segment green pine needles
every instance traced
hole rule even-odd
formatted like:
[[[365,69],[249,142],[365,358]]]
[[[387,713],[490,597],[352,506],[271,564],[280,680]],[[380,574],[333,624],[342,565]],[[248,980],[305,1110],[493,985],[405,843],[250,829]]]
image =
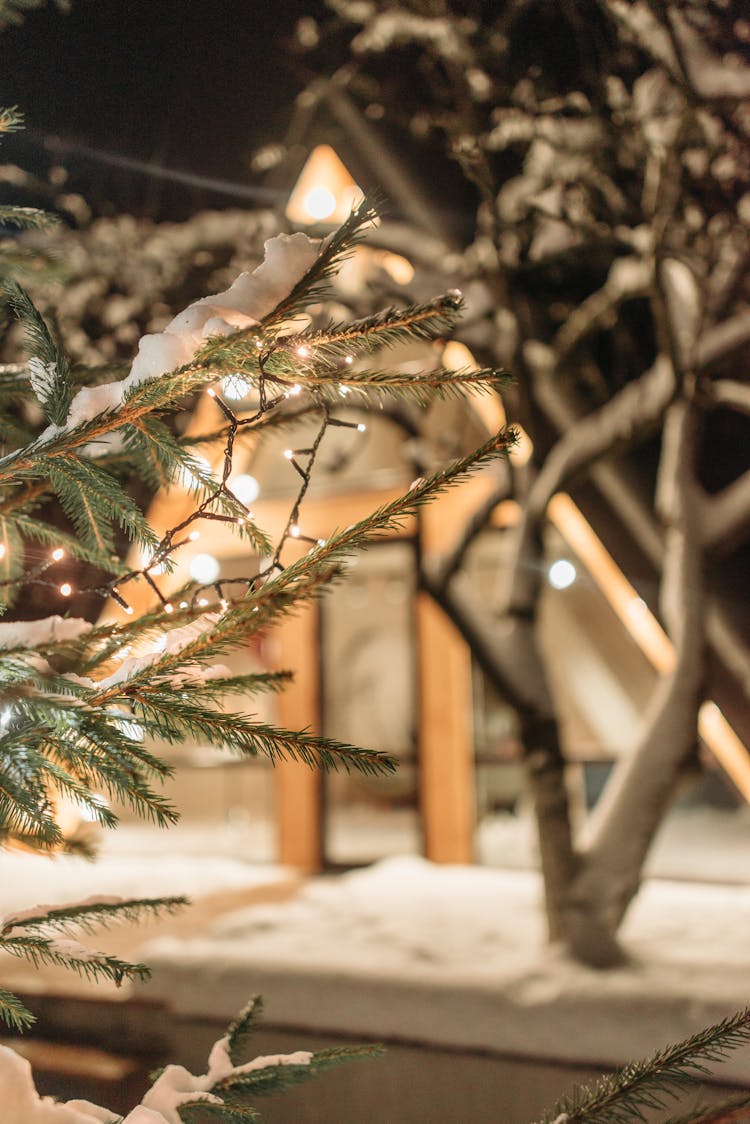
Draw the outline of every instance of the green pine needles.
[[[665,1124],[727,1124],[731,1121],[747,1120],[750,1109],[750,1095],[734,1096],[717,1105],[697,1107],[683,1114],[667,1117],[654,1115],[695,1087],[696,1083],[711,1075],[710,1065],[722,1062],[730,1051],[750,1041],[750,1007],[673,1046],[660,1050],[649,1058],[631,1063],[611,1076],[603,1078],[594,1085],[576,1089],[573,1094],[564,1097],[541,1118],[540,1124],[633,1124],[637,1121],[661,1120]]]
[[[252,273],[242,274],[225,292],[193,302],[162,331],[143,338],[129,370],[74,368],[28,291],[9,274],[10,256],[0,270],[0,315],[26,353],[21,361],[0,365],[0,616],[0,844],[48,851],[82,849],[59,825],[59,804],[63,798],[104,828],[116,827],[122,804],[160,827],[174,823],[178,814],[161,789],[173,770],[153,749],[154,742],[178,744],[192,738],[246,757],[289,758],[315,767],[386,775],[397,767],[390,755],[299,730],[282,730],[252,716],[252,696],[283,689],[290,676],[282,671],[234,675],[219,660],[318,595],[341,576],[346,558],[416,513],[420,506],[508,448],[514,435],[501,432],[473,453],[413,484],[406,494],[326,539],[308,539],[296,523],[329,428],[366,429],[359,417],[385,394],[422,402],[464,390],[490,390],[502,379],[498,371],[405,374],[388,368],[387,349],[406,341],[435,339],[449,334],[462,309],[458,293],[346,324],[320,318],[328,282],[377,216],[365,199],[336,233],[321,241],[299,233],[268,240],[265,261]],[[243,1053],[259,1003],[253,1001],[214,1050],[202,1078],[169,1066],[142,1102],[169,1120],[178,1109],[184,1121],[257,1119],[254,1098],[297,1083],[341,1061],[375,1054],[375,1048],[335,1050],[248,1061]],[[40,905],[0,919],[0,950],[38,965],[62,966],[93,979],[145,979],[148,968],[93,949],[87,939],[99,927],[180,908],[184,899],[173,897],[133,900],[99,897],[52,907]],[[234,457],[241,441],[259,442],[291,427],[301,417],[316,428],[304,447],[287,451],[298,482],[284,530],[272,538],[233,489]],[[218,524],[243,542],[248,567],[242,576],[166,588],[186,544]],[[180,435],[173,418],[194,408],[204,393],[213,398],[223,422],[210,437]],[[150,498],[168,486],[185,498],[173,527],[151,527],[146,512]],[[0,987],[0,1019],[17,1031],[30,1027],[34,1017],[19,999]],[[26,208],[7,207],[0,212],[0,229],[43,225],[47,218]],[[253,406],[243,411],[224,399],[220,388],[228,377],[253,387]],[[35,1104],[32,1076],[6,1051],[0,1059]],[[0,134],[20,126],[17,112],[0,113]],[[32,5],[0,4],[0,23]],[[213,450],[213,467],[200,454]]]

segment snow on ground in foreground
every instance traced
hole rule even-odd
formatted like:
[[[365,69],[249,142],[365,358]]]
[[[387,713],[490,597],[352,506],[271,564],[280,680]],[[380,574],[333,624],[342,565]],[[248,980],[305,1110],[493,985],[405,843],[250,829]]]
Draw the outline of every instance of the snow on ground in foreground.
[[[217,917],[203,934],[186,939],[156,938],[141,951],[155,971],[150,993],[186,1013],[231,1017],[239,997],[259,990],[267,996],[269,1019],[278,1024],[365,1036],[415,1040],[438,1045],[618,1064],[678,1039],[750,1003],[750,885],[654,880],[646,882],[627,918],[622,935],[633,960],[619,970],[603,974],[577,966],[544,945],[541,880],[535,871],[435,865],[414,856],[388,858],[366,869],[309,880],[293,898],[278,902],[261,902]],[[734,875],[749,874],[747,840],[742,832],[726,840],[730,851],[740,848],[729,867]],[[726,1073],[747,1081],[748,1058],[736,1054]]]
[[[232,1016],[251,993],[265,994],[269,1023],[366,1038],[407,1039],[443,1046],[617,1064],[684,1036],[750,1002],[750,833],[746,816],[729,818],[722,828],[690,815],[666,841],[662,864],[686,880],[693,869],[690,847],[713,848],[715,877],[724,872],[725,882],[647,880],[627,917],[623,935],[633,961],[615,972],[599,973],[571,964],[544,944],[541,880],[535,870],[435,865],[414,856],[389,857],[366,869],[310,879],[295,890],[295,876],[274,865],[253,865],[231,855],[252,854],[244,836],[213,825],[192,825],[164,835],[148,828],[124,828],[107,841],[102,858],[95,865],[63,857],[50,861],[19,853],[0,854],[0,913],[99,894],[129,895],[187,893],[199,899],[195,909],[177,929],[132,930],[121,953],[146,960],[155,972],[143,995],[167,1003],[180,1013],[223,1020]],[[736,1055],[727,1072],[747,1081],[748,1062]],[[270,892],[281,883],[289,892]]]
[[[285,878],[285,872],[279,867],[251,865],[231,857],[152,853],[133,857],[123,854],[105,855],[93,863],[69,856],[60,855],[49,858],[20,852],[0,853],[0,917],[20,909],[27,909],[41,902],[55,904],[82,899],[92,895],[111,894],[126,897],[155,897],[167,895],[187,895],[193,897],[222,890],[262,885]]]

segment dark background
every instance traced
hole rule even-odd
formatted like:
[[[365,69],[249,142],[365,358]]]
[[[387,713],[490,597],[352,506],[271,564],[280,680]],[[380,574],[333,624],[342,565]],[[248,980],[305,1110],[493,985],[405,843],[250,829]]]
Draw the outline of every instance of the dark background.
[[[6,29],[0,37],[0,105],[17,105],[26,117],[26,132],[5,139],[0,157],[43,174],[52,163],[63,162],[70,175],[65,189],[80,191],[100,210],[125,209],[159,218],[185,217],[199,207],[244,202],[230,193],[177,185],[157,173],[161,167],[227,179],[245,187],[259,180],[249,169],[252,150],[283,135],[292,115],[293,100],[310,74],[302,60],[289,47],[299,17],[324,15],[324,4],[311,0],[160,0],[136,4],[123,0],[75,0],[67,15],[50,5],[28,14],[20,26]],[[107,163],[103,153],[128,157],[154,165],[154,176]]]

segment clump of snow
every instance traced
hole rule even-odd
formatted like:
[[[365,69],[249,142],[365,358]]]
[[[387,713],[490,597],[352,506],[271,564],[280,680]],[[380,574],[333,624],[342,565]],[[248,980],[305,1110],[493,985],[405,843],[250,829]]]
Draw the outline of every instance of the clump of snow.
[[[217,1083],[242,1074],[277,1065],[308,1065],[314,1055],[308,1051],[300,1051],[290,1054],[281,1054],[257,1057],[251,1061],[237,1066],[233,1064],[229,1055],[227,1038],[223,1038],[216,1043],[210,1052],[208,1073],[197,1077],[182,1066],[171,1065],[166,1068],[142,1099],[142,1104],[156,1112],[156,1120],[165,1120],[169,1124],[182,1124],[178,1110],[180,1106],[201,1101],[221,1105],[223,1099],[209,1092]],[[123,1124],[133,1124],[129,1115]]]
[[[125,682],[151,666],[166,655],[176,655],[195,639],[213,626],[219,619],[221,614],[207,613],[193,621],[164,633],[161,642],[142,654],[126,657],[110,675],[98,680],[94,680],[77,676],[68,676],[80,684],[105,690],[112,686]],[[207,673],[199,677],[203,679],[210,677]],[[199,676],[199,671],[196,667],[194,675]]]
[[[209,1091],[220,1081],[269,1066],[286,1065],[308,1065],[314,1055],[308,1051],[257,1057],[250,1062],[235,1066],[229,1057],[228,1041],[225,1037],[215,1044],[210,1053],[208,1073],[196,1077],[182,1066],[169,1064],[140,1102],[126,1117],[121,1124],[183,1124],[178,1109],[190,1103],[203,1102],[221,1106],[224,1100]],[[2,1091],[2,1124],[118,1124],[119,1115],[85,1100],[76,1099],[66,1102],[56,1102],[48,1097],[40,1097],[35,1086],[30,1064],[26,1059],[7,1047],[0,1045],[0,1087]]]
[[[299,232],[292,235],[281,234],[266,241],[264,262],[252,272],[242,272],[227,290],[194,302],[172,319],[163,331],[143,336],[129,374],[122,380],[79,390],[73,399],[68,417],[63,426],[49,426],[38,440],[43,443],[119,407],[136,386],[189,363],[202,343],[210,337],[224,335],[256,324],[271,312],[292,290],[314,263],[322,243]]]
[[[56,939],[50,942],[50,947],[51,951],[66,959],[93,963],[102,961],[104,955],[96,951],[85,946],[79,942],[69,939]]]
[[[430,18],[410,13],[400,8],[378,13],[352,41],[352,48],[355,53],[363,54],[369,52],[381,53],[395,46],[409,44],[413,41],[428,46],[444,59],[465,65],[472,61],[463,37],[459,34],[456,23],[447,18],[435,17]]]
[[[29,621],[0,622],[0,649],[5,650],[16,648],[34,648],[47,643],[61,642],[74,640],[89,631],[92,627],[91,623],[81,618],[63,618],[57,614],[45,618]]]
[[[303,1016],[310,1032],[411,1040],[447,1047],[618,1065],[721,1019],[748,1000],[736,986],[750,971],[746,934],[750,923],[750,886],[705,885],[654,880],[647,882],[628,914],[622,938],[633,959],[623,967],[605,974],[572,962],[558,949],[546,946],[541,879],[537,872],[434,864],[416,857],[399,857],[341,876],[315,878],[286,901],[260,902],[211,921],[202,936],[157,938],[138,951],[153,970],[148,993],[183,1013],[223,1019],[232,1016],[238,996],[260,991],[271,999],[274,1026],[300,1027]],[[727,1064],[727,1075],[740,1076],[747,1059],[737,1052]]]
[[[679,362],[685,367],[689,367],[695,359],[694,351],[700,333],[703,307],[699,286],[694,273],[686,263],[675,258],[666,257],[661,264],[660,274]]]
[[[213,1085],[229,1077],[251,1072],[264,1068],[280,1065],[309,1065],[313,1056],[311,1051],[299,1051],[289,1054],[280,1054],[259,1056],[248,1062],[235,1066],[232,1061],[229,1052],[229,1037],[225,1036],[214,1043],[209,1056],[209,1064],[208,1077]]]
[[[28,361],[27,367],[32,388],[38,400],[43,404],[47,399],[54,388],[58,373],[56,363],[46,363],[37,356],[32,356]]]
[[[49,1097],[40,1097],[35,1086],[29,1062],[14,1051],[4,1046],[0,1046],[0,1087],[2,1091],[2,1124],[115,1124],[119,1119],[118,1115],[84,1100],[73,1100],[66,1104],[56,1103]],[[128,1117],[128,1124],[134,1123]],[[157,1118],[158,1124],[164,1123]]]

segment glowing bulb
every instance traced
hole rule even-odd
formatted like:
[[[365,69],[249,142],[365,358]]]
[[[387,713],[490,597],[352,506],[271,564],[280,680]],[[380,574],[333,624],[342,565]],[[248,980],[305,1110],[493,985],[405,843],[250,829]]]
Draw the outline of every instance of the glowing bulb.
[[[209,584],[215,581],[218,577],[221,569],[219,561],[212,555],[205,553],[195,555],[190,564],[190,574],[193,579],[201,584]]]
[[[242,401],[247,397],[251,389],[251,383],[238,373],[224,377],[222,384],[222,391],[226,398],[233,401]],[[259,344],[258,340],[255,344]]]
[[[182,609],[187,609],[188,607],[188,602],[184,600],[179,603],[179,607]]]
[[[577,572],[575,566],[568,559],[557,559],[550,566],[548,570],[548,580],[550,585],[557,590],[562,590],[567,588],[574,583],[577,577]]]
[[[304,198],[303,205],[310,217],[316,220],[322,221],[331,216],[336,208],[336,198],[332,191],[323,185],[317,185],[310,190]]]
[[[216,396],[216,391],[212,388],[208,388],[207,391],[208,396],[215,398]]]
[[[131,605],[125,605],[124,608],[124,612],[128,615],[133,615],[134,611]]]
[[[362,433],[366,431],[367,427],[364,423],[358,423],[357,428],[358,432]]]
[[[164,606],[164,610],[166,614],[172,614],[174,610],[173,605],[170,603],[166,603]]]
[[[319,538],[317,541],[317,546],[322,547],[326,545],[326,541],[325,539]]]
[[[347,355],[345,358],[345,362],[348,366],[349,365],[353,364],[354,359],[352,355]]]
[[[65,556],[65,552],[63,548],[57,548],[53,550],[51,556],[53,561],[58,562]]]
[[[300,528],[297,524],[293,524],[290,528],[290,535],[295,538],[299,537],[301,533]]]
[[[302,390],[301,384],[294,384],[288,392],[289,396],[296,396],[300,394]]]
[[[198,602],[199,607],[204,608],[208,606],[208,600],[205,598],[200,598]]]
[[[246,506],[250,504],[258,497],[260,490],[260,486],[258,480],[253,476],[249,474],[242,474],[231,480],[231,486],[232,490],[239,500]]]
[[[65,583],[61,584],[59,588],[59,592],[63,597],[68,597],[72,594],[73,590],[72,585],[66,581]]]
[[[307,358],[310,354],[309,350],[306,346],[302,345],[296,349],[296,353],[299,357],[303,358]]]
[[[200,537],[200,532],[196,530],[193,531],[188,535],[190,541],[197,541]]]
[[[293,450],[289,449],[285,449],[283,453],[284,457],[288,460],[292,460],[294,455]]]

